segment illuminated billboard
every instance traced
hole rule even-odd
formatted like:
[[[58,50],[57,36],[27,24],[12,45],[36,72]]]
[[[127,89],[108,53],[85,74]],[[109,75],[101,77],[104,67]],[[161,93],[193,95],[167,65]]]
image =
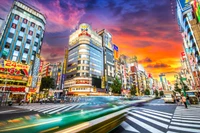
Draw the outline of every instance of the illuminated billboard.
[[[191,8],[190,1],[192,0],[177,0],[177,1],[181,8],[182,12],[187,10]]]
[[[193,11],[196,16],[197,21],[200,22],[200,4],[195,0],[194,0],[193,7]]]
[[[114,59],[118,59],[120,57],[118,56],[119,54],[118,55],[119,50],[118,52],[118,48],[114,43],[113,47],[114,51]]]
[[[28,77],[29,75],[29,66],[24,64],[22,64],[8,60],[0,60],[0,73],[12,75],[23,75]]]

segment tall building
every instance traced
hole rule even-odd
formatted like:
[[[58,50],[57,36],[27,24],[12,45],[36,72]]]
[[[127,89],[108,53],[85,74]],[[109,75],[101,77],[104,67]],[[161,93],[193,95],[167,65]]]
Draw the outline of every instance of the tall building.
[[[190,74],[191,75],[189,79],[187,79],[192,85],[193,89],[196,89],[199,85],[200,87],[200,56],[199,52],[200,46],[200,30],[199,26],[200,18],[200,5],[199,0],[187,0],[189,1],[181,0],[177,0],[177,18],[180,29],[181,35],[182,33],[184,51],[186,54],[186,62],[189,66],[189,68],[188,70]]]
[[[81,23],[76,31],[70,35],[69,39],[68,58],[67,66],[66,71],[66,79],[65,83],[64,88],[67,89],[68,94],[81,95],[87,95],[91,93],[89,92],[96,92],[100,87],[101,89],[101,82],[103,74],[103,55],[102,38],[94,31],[92,29],[90,25],[85,23]]]
[[[114,75],[115,70],[114,61],[114,54],[113,50],[114,52],[113,46],[114,46],[112,42],[112,36],[109,32],[104,29],[98,32],[98,33],[102,38],[103,54],[103,73],[102,84],[102,88],[106,88],[106,91],[108,91],[110,86],[113,82],[115,74]]]
[[[45,27],[46,21],[46,19],[43,14],[33,7],[25,4],[19,1],[14,1],[10,12],[6,20],[6,23],[2,32],[2,38],[0,41],[0,58],[28,64],[35,59],[36,55],[36,54],[40,54],[41,50],[41,46],[42,44]]]
[[[6,20],[5,20],[0,38],[0,57],[4,62],[4,66],[2,67],[3,75],[10,74],[5,78],[1,78],[4,76],[0,76],[0,82],[4,83],[9,80],[6,85],[8,89],[12,88],[21,87],[26,88],[21,90],[24,92],[28,92],[30,87],[36,87],[36,83],[38,76],[38,71],[40,63],[40,55],[43,38],[44,33],[45,29],[46,19],[44,15],[40,11],[34,7],[26,3],[15,0],[8,15]],[[12,69],[14,73],[6,72],[4,68]],[[32,83],[28,83],[29,76],[32,76]],[[21,89],[12,89],[16,91]],[[19,98],[24,97],[24,95]],[[10,91],[13,92],[15,91]]]

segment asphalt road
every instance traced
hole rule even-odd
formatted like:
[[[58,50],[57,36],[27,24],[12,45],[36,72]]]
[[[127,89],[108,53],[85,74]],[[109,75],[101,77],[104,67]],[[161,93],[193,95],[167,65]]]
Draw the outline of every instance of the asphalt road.
[[[164,133],[173,133],[177,132],[182,133],[200,133],[200,107],[199,105],[195,105],[189,106],[187,110],[183,105],[179,106],[176,105],[176,103],[166,103],[161,99],[155,99],[148,103],[145,103],[138,106],[134,107],[127,112],[127,116],[125,121],[123,122],[117,127],[110,132],[111,133]]]

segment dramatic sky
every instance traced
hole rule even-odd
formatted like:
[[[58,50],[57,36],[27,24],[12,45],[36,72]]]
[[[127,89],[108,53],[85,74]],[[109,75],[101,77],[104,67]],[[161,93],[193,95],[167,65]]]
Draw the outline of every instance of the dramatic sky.
[[[156,79],[160,72],[167,72],[178,71],[180,67],[180,53],[182,50],[182,42],[180,33],[179,33],[177,24],[173,17],[171,10],[170,0],[32,0],[28,3],[40,9],[42,13],[46,14],[47,18],[46,30],[42,50],[42,57],[45,61],[54,62],[62,60],[64,53],[64,47],[68,45],[68,40],[69,36],[74,30],[77,24],[84,22],[91,24],[94,30],[100,30],[104,28],[108,30],[112,35],[114,44],[118,45],[120,53],[130,56],[136,55],[139,61],[144,67],[147,72],[151,73]],[[0,17],[5,18],[10,10],[13,0],[0,0]],[[173,80],[173,74],[167,74],[168,80]]]

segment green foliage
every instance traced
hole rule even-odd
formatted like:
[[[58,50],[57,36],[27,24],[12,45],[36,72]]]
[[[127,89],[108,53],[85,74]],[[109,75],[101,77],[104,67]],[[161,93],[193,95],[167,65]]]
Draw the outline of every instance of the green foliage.
[[[131,91],[131,95],[135,95],[137,91],[136,88],[136,86],[131,86],[130,93]]]
[[[182,81],[184,91],[188,91],[189,89],[189,87],[183,82]]]
[[[112,88],[112,92],[115,93],[121,94],[119,93],[121,93],[121,89],[122,85],[118,78],[116,77],[113,81],[113,85],[112,83],[110,87]]]
[[[56,86],[55,85],[54,79],[49,76],[47,77],[43,77],[41,81],[40,91],[44,91],[44,89],[51,89],[49,88],[54,89],[55,89]]]
[[[150,95],[150,90],[149,89],[145,89],[144,94],[146,95]]]
[[[164,95],[164,92],[162,91],[159,92],[161,97],[162,96]]]
[[[174,86],[174,91],[179,93],[180,95],[181,93],[181,88],[178,87],[178,83],[175,83]]]
[[[158,96],[158,90],[155,90],[154,93],[157,98]]]

